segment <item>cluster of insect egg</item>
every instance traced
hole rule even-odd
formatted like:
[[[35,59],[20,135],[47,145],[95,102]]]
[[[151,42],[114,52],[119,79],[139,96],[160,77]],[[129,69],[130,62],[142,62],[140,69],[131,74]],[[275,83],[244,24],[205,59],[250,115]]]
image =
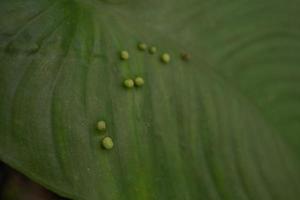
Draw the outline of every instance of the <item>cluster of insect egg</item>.
[[[133,88],[134,86],[139,87],[143,86],[144,84],[144,80],[143,78],[138,76],[139,77],[137,77],[134,79],[129,78],[129,79],[124,80],[124,83],[123,83],[126,88]]]
[[[148,48],[147,44],[143,43],[138,43],[137,48],[142,51],[147,51],[147,48],[150,54],[155,54],[157,52],[157,48],[154,46],[152,46]],[[165,52],[160,55],[160,59],[163,63],[167,64],[170,63],[171,59],[171,57],[169,53],[168,53]],[[123,50],[122,52],[121,50],[120,56],[122,60],[128,60],[130,57],[129,52],[125,50]],[[181,59],[185,61],[189,61],[191,56],[187,53],[181,53]]]
[[[134,78],[129,78],[124,80],[123,85],[127,88],[129,89],[135,87],[133,86],[139,87],[143,86],[145,82],[143,78],[139,76],[138,76]],[[130,56],[128,52],[129,51],[124,50],[120,52],[120,58],[123,60],[127,60],[131,57]],[[146,51],[148,47],[145,43],[139,43],[137,47],[138,47],[138,49],[142,51]],[[156,48],[157,47],[153,46],[149,48],[149,53],[154,54],[156,52]]]
[[[137,77],[133,78],[135,79],[129,78],[124,80],[123,85],[127,88],[133,88],[134,86],[139,87],[143,86],[144,84],[145,83],[143,78],[139,76]],[[148,48],[147,44],[143,43],[138,43],[137,48],[141,51],[147,51],[147,48],[150,54],[155,54],[157,50],[158,49],[154,46],[152,46]],[[169,54],[167,53],[163,53],[161,56],[161,61],[166,64],[169,63],[171,58]],[[120,58],[123,60],[128,60],[130,57],[129,52],[125,50],[124,50],[120,52]]]
[[[102,139],[101,143],[103,148],[107,149],[108,150],[113,148],[114,144],[112,138],[108,136],[106,136]],[[107,129],[106,122],[102,120],[97,122],[97,127],[98,131],[103,132],[101,133],[106,132]]]
[[[123,83],[126,88],[132,88],[135,86],[139,87],[143,85],[144,85],[144,81],[142,77],[136,77],[134,80],[130,78],[125,80],[124,81]],[[150,54],[154,54],[157,52],[157,48],[154,46],[152,46],[148,48],[147,44],[143,43],[138,43],[137,47],[138,47],[139,50],[144,51],[148,50]],[[171,59],[171,57],[169,53],[162,53],[160,57],[160,59],[163,63],[167,64],[170,63]],[[129,52],[125,50],[123,50],[122,52],[121,50],[120,56],[122,60],[128,60],[130,57]],[[181,59],[185,61],[191,60],[190,59],[190,54],[186,53],[182,53],[181,55]]]
[[[131,78],[124,80],[123,85],[127,88],[140,87],[144,85],[144,80],[142,77],[138,76],[133,79]],[[150,54],[154,54],[157,52],[157,48],[154,46],[152,46],[148,48],[147,44],[143,43],[138,43],[137,48],[142,51],[147,51],[147,49]],[[114,144],[112,138],[108,136],[105,136],[102,140],[102,147],[108,150],[113,148]],[[160,56],[160,60],[165,64],[166,64],[170,63],[171,59],[171,57],[169,53],[162,53]],[[97,129],[101,132],[106,132],[106,122],[104,121],[98,121],[97,125]],[[124,50],[120,52],[120,58],[125,61],[129,59],[130,55],[128,51]],[[187,53],[182,53],[181,55],[181,59],[185,61],[191,60],[190,59],[190,55]]]

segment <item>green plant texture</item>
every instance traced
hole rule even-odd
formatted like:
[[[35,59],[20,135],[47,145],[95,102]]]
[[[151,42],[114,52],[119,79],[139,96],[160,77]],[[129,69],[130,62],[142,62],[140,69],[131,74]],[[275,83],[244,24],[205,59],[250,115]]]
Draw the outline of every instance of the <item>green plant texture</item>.
[[[47,188],[63,196],[77,200],[295,200],[300,198],[300,0],[290,0],[113,0],[0,0],[0,159],[6,163]]]

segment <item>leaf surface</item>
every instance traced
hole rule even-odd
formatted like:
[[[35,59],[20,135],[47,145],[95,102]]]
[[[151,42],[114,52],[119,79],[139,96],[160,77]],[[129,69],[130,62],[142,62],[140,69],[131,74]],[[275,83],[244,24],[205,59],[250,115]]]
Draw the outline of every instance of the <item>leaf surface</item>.
[[[162,1],[112,0],[103,1],[83,0],[46,1],[24,0],[4,1],[0,2],[0,137],[0,159],[7,163],[48,188],[66,197],[85,200],[184,199],[246,199],[297,199],[300,194],[299,132],[300,128],[300,85],[299,50],[300,46],[299,13],[300,4],[296,1],[232,1],[166,0]],[[125,89],[122,85],[123,80],[138,76],[144,77],[145,84],[142,88]],[[141,41],[158,47],[158,52],[153,55],[137,50],[137,44]],[[106,134],[113,138],[114,148],[110,150],[101,149],[101,140]],[[171,62],[167,64],[160,63],[159,56],[163,51],[171,54]],[[98,120],[106,120],[107,132],[101,133],[95,129]],[[131,54],[128,61],[119,60],[120,50],[126,50]],[[182,62],[179,55],[186,51],[192,55],[190,62]]]

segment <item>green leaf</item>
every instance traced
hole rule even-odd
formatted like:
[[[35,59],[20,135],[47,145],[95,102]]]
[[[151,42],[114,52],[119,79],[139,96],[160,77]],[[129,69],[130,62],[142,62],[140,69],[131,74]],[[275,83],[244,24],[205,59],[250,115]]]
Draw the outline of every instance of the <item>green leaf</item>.
[[[300,195],[300,144],[299,140],[300,122],[300,55],[299,2],[294,0],[282,1],[235,0],[231,1],[167,0],[163,1],[111,0],[102,1],[90,0],[65,0],[61,1],[41,0],[1,0],[0,8],[0,159],[53,191],[70,198],[88,200],[101,199],[105,200],[202,199],[265,199],[298,199]],[[122,84],[125,79],[133,79],[139,75],[145,82],[142,87],[124,88]],[[136,46],[141,42],[158,47],[154,55],[140,50]],[[114,145],[110,150],[101,148],[101,141],[106,136],[112,137]],[[165,64],[160,61],[160,54],[165,52],[171,55],[171,63]],[[103,119],[107,125],[105,133],[97,131],[97,123]],[[129,60],[121,60],[119,53],[123,50],[129,51]],[[191,59],[187,62],[180,59],[180,53],[191,53]]]

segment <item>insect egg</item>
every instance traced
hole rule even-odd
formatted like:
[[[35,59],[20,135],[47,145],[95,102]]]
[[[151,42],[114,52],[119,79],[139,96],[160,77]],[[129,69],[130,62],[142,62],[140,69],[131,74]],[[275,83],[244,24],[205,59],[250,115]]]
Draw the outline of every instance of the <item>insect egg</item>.
[[[108,136],[106,136],[106,137],[102,139],[102,145],[105,149],[109,150],[113,148],[114,144],[112,138]]]
[[[157,49],[155,46],[153,46],[149,48],[149,53],[152,54],[156,53]]]
[[[123,83],[126,88],[132,88],[134,85],[134,81],[131,79],[126,79]]]
[[[130,57],[128,52],[124,50],[122,52],[121,50],[120,56],[122,60],[128,60],[129,58]]]
[[[143,85],[144,85],[144,79],[141,77],[136,77],[134,83],[135,81],[135,85],[139,87]]]
[[[100,131],[105,131],[106,129],[106,122],[104,121],[98,121],[97,124],[97,129]]]
[[[182,53],[181,55],[181,59],[185,61],[189,61],[191,57],[191,55],[187,53]]]
[[[147,45],[144,43],[139,43],[138,45],[138,49],[144,51],[147,49]]]
[[[161,56],[161,60],[162,62],[167,64],[168,63],[169,63],[171,59],[170,54],[166,53],[163,53]]]

